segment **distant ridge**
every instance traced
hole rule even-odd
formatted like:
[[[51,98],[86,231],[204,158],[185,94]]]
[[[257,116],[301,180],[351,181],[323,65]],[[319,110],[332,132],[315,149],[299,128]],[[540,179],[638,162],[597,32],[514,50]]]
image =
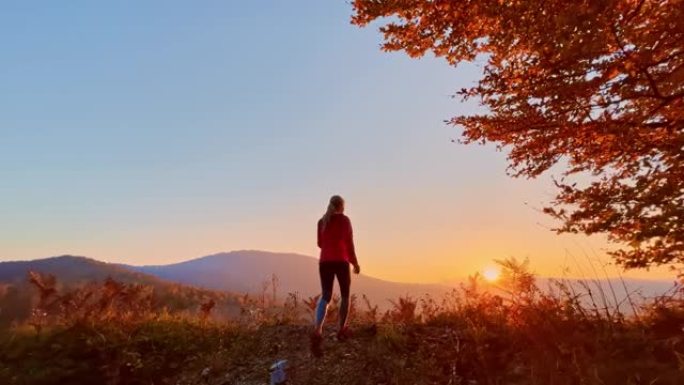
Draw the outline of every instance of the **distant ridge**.
[[[64,255],[41,259],[25,261],[16,261],[0,262],[0,282],[10,284],[22,283],[26,281],[28,271],[34,271],[42,273],[55,275],[62,284],[79,284],[94,281],[100,281],[110,277],[116,280],[127,283],[159,284],[163,283],[159,278],[137,271],[129,269],[122,265],[104,262],[81,256]]]
[[[132,284],[142,284],[153,288],[157,306],[179,311],[196,312],[200,304],[210,298],[216,302],[215,315],[230,315],[239,314],[239,306],[237,296],[233,293],[208,290],[169,281],[131,269],[119,264],[107,263],[80,256],[64,255],[37,260],[0,262],[0,327],[17,320],[26,319],[35,300],[36,291],[28,282],[28,271],[56,276],[58,292],[92,283],[102,284],[109,277],[121,283]]]
[[[312,257],[293,253],[279,253],[251,250],[243,250],[215,254],[175,264],[151,266],[126,266],[132,269],[164,279],[216,290],[228,290],[236,292],[259,293],[262,289],[262,284],[270,280],[273,275],[277,276],[278,287],[277,291],[281,297],[292,291],[304,296],[312,296],[320,293],[318,270],[318,260]],[[418,284],[387,281],[360,274],[352,276],[352,292],[360,296],[365,293],[373,304],[387,303],[389,299],[395,299],[400,296],[409,295],[416,297],[425,294],[440,296],[450,290],[450,286],[435,284]],[[336,286],[335,292],[339,292]]]
[[[178,263],[162,265],[136,266],[103,262],[82,256],[65,255],[36,260],[0,262],[0,284],[21,285],[26,283],[27,272],[31,270],[55,275],[60,284],[69,286],[104,280],[109,277],[124,283],[139,283],[153,286],[162,292],[168,291],[169,285],[182,285],[205,290],[238,293],[261,294],[267,284],[268,295],[272,294],[271,277],[277,277],[277,295],[281,300],[289,293],[298,293],[301,297],[313,296],[320,293],[318,273],[318,259],[295,253],[281,253],[252,250],[242,250],[214,254]],[[406,294],[415,298],[427,294],[437,298],[456,287],[460,282],[448,284],[422,284],[394,282],[362,275],[353,275],[352,292],[359,297],[364,293],[372,303],[386,308],[390,301]],[[613,300],[613,290],[618,302],[623,302],[627,294],[649,297],[662,294],[673,287],[673,281],[625,279],[625,285],[619,278],[585,280],[596,294],[603,289],[609,300]],[[579,279],[566,279],[576,291],[583,292],[584,288]],[[545,289],[553,278],[537,277],[539,288]],[[602,288],[596,286],[597,281]]]

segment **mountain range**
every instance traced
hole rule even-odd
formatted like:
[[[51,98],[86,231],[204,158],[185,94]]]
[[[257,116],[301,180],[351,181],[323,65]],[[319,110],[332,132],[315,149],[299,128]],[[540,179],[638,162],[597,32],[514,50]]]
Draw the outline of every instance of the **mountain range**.
[[[236,251],[216,254],[175,264],[151,266],[125,266],[126,268],[167,280],[215,290],[224,290],[236,292],[258,294],[268,286],[269,293],[271,292],[273,277],[276,276],[276,290],[279,297],[291,293],[297,293],[303,296],[312,296],[321,292],[318,273],[318,259],[300,254],[266,252],[262,251]],[[366,295],[373,304],[384,303],[391,299],[406,295],[419,296],[426,294],[439,297],[452,288],[448,286],[437,284],[419,284],[388,281],[361,274],[352,276],[352,291],[358,295]],[[335,287],[335,293],[339,288]]]
[[[192,292],[191,297],[208,297],[214,292],[241,294],[246,293],[255,295],[266,294],[270,297],[274,291],[273,284],[277,298],[283,300],[288,293],[296,293],[302,297],[314,296],[320,292],[318,273],[318,259],[299,254],[256,251],[235,251],[211,255],[174,264],[147,266],[140,266],[106,263],[85,257],[63,256],[27,261],[0,262],[0,297],[12,287],[16,289],[25,285],[28,270],[54,275],[62,286],[75,286],[94,281],[102,281],[108,277],[124,283],[140,283],[152,286],[160,293]],[[438,298],[458,285],[458,281],[451,284],[422,284],[395,282],[379,279],[362,274],[352,276],[352,292],[359,296],[366,295],[371,303],[384,307],[390,304],[388,300],[407,295],[417,298],[426,294]],[[672,287],[672,281],[662,281],[605,279],[588,282],[592,290],[597,293],[603,290],[604,296],[622,303],[628,294],[640,291],[644,297],[662,294]],[[579,280],[567,280],[579,293],[586,289]],[[549,278],[539,278],[540,288],[548,285]]]
[[[63,293],[71,289],[82,288],[92,283],[102,285],[106,279],[110,278],[122,284],[140,284],[150,287],[154,290],[157,305],[176,312],[197,313],[199,304],[212,300],[215,304],[214,313],[218,316],[230,316],[239,314],[240,308],[238,294],[225,291],[216,291],[168,281],[115,264],[107,263],[84,257],[66,255],[28,261],[20,261],[0,262],[0,326],[6,326],[17,320],[25,320],[37,302],[37,290],[28,281],[29,271],[53,276],[57,279],[54,287]]]

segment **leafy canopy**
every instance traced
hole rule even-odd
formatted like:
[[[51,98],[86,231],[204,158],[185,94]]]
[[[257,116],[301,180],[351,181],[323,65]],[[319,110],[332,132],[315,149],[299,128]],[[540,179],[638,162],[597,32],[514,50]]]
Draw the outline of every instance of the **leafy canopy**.
[[[353,0],[353,23],[361,27],[379,19],[384,37],[383,50],[404,51],[413,58],[430,52],[454,65],[480,57],[487,59],[483,74],[476,86],[459,91],[464,100],[475,98],[489,109],[487,114],[454,117],[450,123],[463,128],[463,143],[492,142],[509,150],[509,168],[514,176],[535,177],[559,162],[567,166],[558,181],[558,195],[544,211],[562,220],[557,232],[605,233],[620,246],[612,255],[627,268],[684,263],[684,0],[590,0],[570,1],[548,0]]]

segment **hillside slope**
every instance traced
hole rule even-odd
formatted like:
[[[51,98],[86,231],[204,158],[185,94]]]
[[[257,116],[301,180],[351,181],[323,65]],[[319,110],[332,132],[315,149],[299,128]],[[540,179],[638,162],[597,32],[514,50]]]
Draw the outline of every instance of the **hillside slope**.
[[[156,306],[163,307],[178,311],[196,312],[201,303],[212,300],[216,303],[215,315],[219,316],[239,314],[238,298],[235,294],[199,288],[167,281],[151,275],[129,269],[121,265],[106,263],[84,257],[67,255],[28,261],[0,262],[0,327],[12,322],[26,320],[36,302],[37,292],[28,282],[28,271],[55,276],[57,292],[64,292],[85,286],[92,283],[100,284],[109,278],[123,284],[137,284],[152,287]]]
[[[17,284],[25,282],[29,271],[33,271],[56,276],[61,284],[72,285],[77,285],[93,281],[100,281],[109,277],[124,283],[136,283],[154,285],[160,285],[164,284],[159,278],[126,268],[120,265],[102,262],[97,260],[79,256],[65,255],[35,260],[0,262],[0,283],[11,284]]]
[[[277,277],[277,293],[281,298],[288,293],[296,292],[303,296],[317,295],[320,291],[317,259],[303,255],[284,253],[275,253],[259,251],[235,251],[216,254],[171,265],[128,267],[163,279],[215,290],[226,290],[234,292],[260,293],[266,283],[270,283],[273,274]],[[450,290],[449,286],[434,284],[417,284],[386,281],[361,274],[352,278],[352,291],[358,295],[365,294],[374,303],[385,305],[388,299],[394,299],[408,294],[415,297],[425,294],[439,296]]]

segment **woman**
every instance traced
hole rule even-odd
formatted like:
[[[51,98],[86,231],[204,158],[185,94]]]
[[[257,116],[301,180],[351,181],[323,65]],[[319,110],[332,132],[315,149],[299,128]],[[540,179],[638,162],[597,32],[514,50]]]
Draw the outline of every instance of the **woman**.
[[[350,263],[355,274],[360,274],[360,267],[356,257],[350,220],[344,213],[344,201],[342,197],[336,195],[331,198],[326,212],[318,222],[317,235],[318,245],[321,250],[320,255],[319,271],[322,293],[316,309],[314,330],[311,335],[311,344],[312,352],[317,356],[321,355],[322,330],[328,306],[332,297],[334,278],[337,277],[341,297],[339,313],[339,329],[337,335],[338,340],[342,341],[351,335],[347,326],[347,320],[350,304],[349,300],[351,279],[350,272]]]

